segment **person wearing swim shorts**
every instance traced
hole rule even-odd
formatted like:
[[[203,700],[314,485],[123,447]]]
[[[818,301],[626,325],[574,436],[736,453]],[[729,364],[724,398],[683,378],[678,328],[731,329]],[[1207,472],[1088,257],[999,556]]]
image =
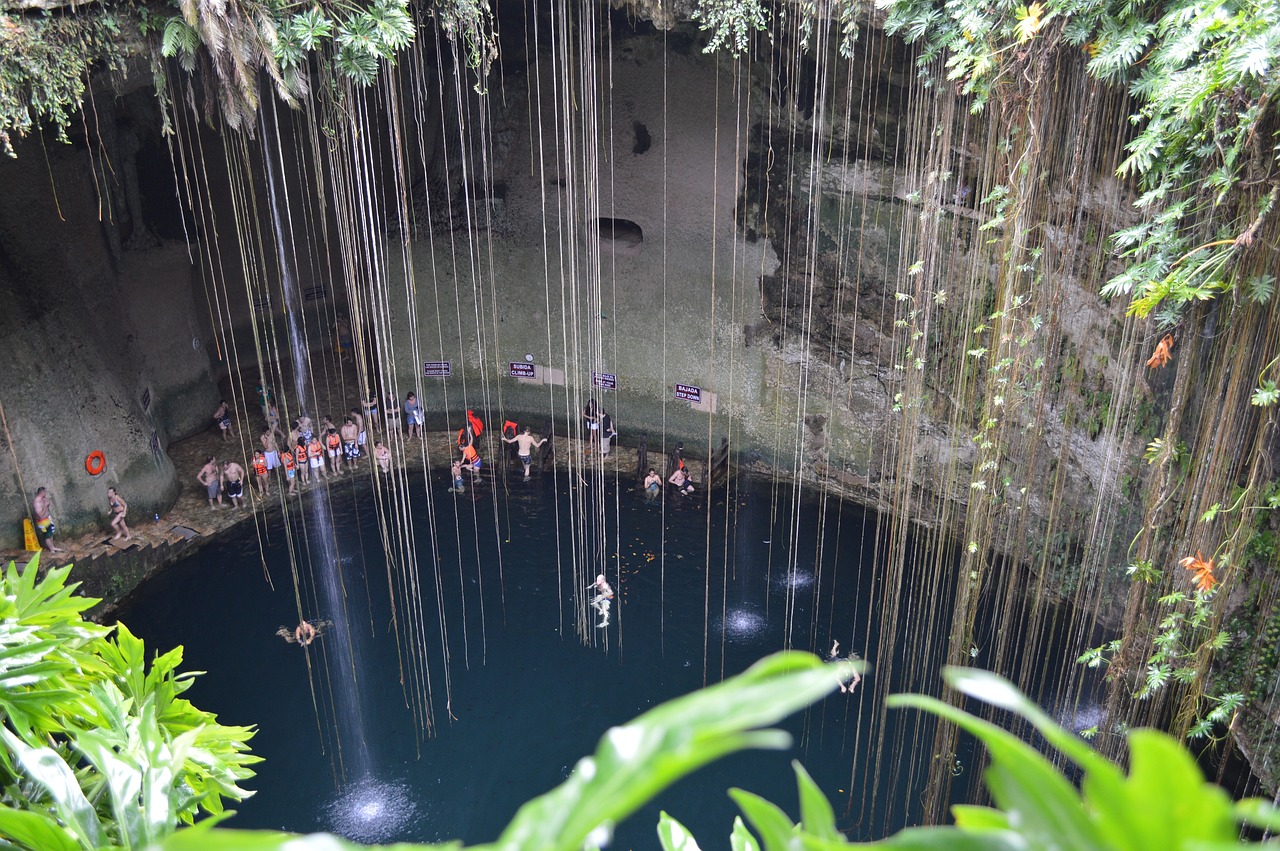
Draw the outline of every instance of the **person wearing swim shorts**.
[[[220,404],[213,414],[213,418],[221,432],[223,441],[229,442],[233,433],[231,416],[229,406],[225,400],[221,400]]]
[[[215,456],[209,456],[206,462],[197,475],[197,481],[206,488],[209,507],[214,507],[215,499],[218,506],[222,506],[221,479],[221,472]]]
[[[224,464],[223,473],[224,483],[224,490],[231,503],[232,507],[236,508],[241,507],[242,503],[245,471],[236,461],[229,461]]]
[[[41,537],[42,542],[49,552],[63,552],[53,544],[53,537],[56,530],[51,514],[51,497],[46,487],[38,487],[32,503],[32,507],[35,518],[35,525]]]
[[[349,414],[345,419],[340,431],[344,458],[348,469],[355,470],[361,451],[358,438],[361,434],[353,416]]]
[[[383,473],[389,473],[391,461],[391,453],[381,440],[375,441],[374,456],[378,466]]]
[[[251,463],[252,468],[254,472],[256,486],[260,496],[264,497],[269,495],[269,470],[265,454],[260,450],[254,452]]]
[[[465,486],[462,471],[462,462],[459,460],[454,460],[451,466],[451,474],[453,481],[453,485],[450,489],[451,492],[460,493],[465,492]]]
[[[357,428],[357,442],[362,451],[367,444],[367,435],[365,429],[365,419],[358,407],[351,407],[349,414],[350,418]]]
[[[669,479],[667,480],[675,486],[677,491],[687,495],[694,493],[694,486],[692,482],[689,478],[683,466],[678,466]]]
[[[322,443],[318,436],[313,436],[306,445],[307,456],[309,460],[310,474],[311,478],[316,479],[323,479],[327,478],[324,462],[324,448]]]
[[[422,438],[422,427],[424,423],[424,416],[422,407],[418,401],[415,393],[409,392],[403,407],[407,425],[407,439],[413,439],[415,435],[420,439]]]
[[[530,428],[526,426],[520,434],[510,438],[505,435],[502,436],[502,441],[509,444],[513,443],[517,445],[519,459],[523,466],[525,482],[530,479],[532,460],[532,450],[546,443],[547,438],[536,439],[532,436]]]
[[[260,442],[263,448],[262,451],[267,470],[269,471],[280,465],[280,457],[274,433],[270,428],[264,430],[260,437]]]
[[[283,466],[285,470],[286,479],[288,483],[288,488],[287,495],[294,495],[296,489],[297,467],[293,452],[289,451],[284,453],[283,458]]]
[[[473,477],[473,481],[479,477],[482,466],[481,458],[473,445],[469,443],[462,448],[462,461],[464,466],[471,470]]]

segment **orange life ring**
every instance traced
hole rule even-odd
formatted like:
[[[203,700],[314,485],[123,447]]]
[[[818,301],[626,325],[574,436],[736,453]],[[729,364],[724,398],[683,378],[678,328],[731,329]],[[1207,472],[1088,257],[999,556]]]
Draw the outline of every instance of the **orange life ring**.
[[[85,467],[88,473],[93,476],[98,476],[105,470],[105,455],[100,451],[95,450],[86,457],[85,463]]]

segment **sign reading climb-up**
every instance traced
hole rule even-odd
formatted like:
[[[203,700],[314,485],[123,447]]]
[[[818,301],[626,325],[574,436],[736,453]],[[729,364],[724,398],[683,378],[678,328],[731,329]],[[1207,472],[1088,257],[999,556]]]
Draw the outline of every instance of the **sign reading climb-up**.
[[[423,373],[424,377],[451,377],[451,362],[447,361],[439,361],[437,362],[430,361],[424,362],[423,369]]]
[[[535,365],[527,362],[509,362],[509,373],[511,377],[526,379],[534,379],[536,376]]]
[[[602,372],[592,372],[592,383],[595,387],[607,390],[617,390],[617,382],[616,375]]]
[[[696,404],[701,403],[702,397],[702,390],[700,387],[684,384],[677,383],[675,386],[674,397],[677,400],[687,401]]]

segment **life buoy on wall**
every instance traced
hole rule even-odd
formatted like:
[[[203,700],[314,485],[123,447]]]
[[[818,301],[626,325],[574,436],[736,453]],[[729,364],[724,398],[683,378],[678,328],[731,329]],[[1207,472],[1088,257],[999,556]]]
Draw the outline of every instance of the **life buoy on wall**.
[[[105,470],[105,456],[103,452],[95,450],[86,457],[85,463],[85,467],[88,473],[93,476],[98,476]]]

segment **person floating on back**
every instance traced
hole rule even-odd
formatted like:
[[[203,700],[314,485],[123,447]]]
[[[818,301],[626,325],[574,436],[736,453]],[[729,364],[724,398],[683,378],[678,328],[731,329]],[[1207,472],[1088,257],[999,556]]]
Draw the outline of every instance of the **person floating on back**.
[[[503,442],[517,444],[518,456],[523,468],[525,482],[530,479],[532,459],[532,450],[546,443],[547,438],[536,439],[532,436],[530,428],[526,426],[521,433],[512,438],[502,435]]]

